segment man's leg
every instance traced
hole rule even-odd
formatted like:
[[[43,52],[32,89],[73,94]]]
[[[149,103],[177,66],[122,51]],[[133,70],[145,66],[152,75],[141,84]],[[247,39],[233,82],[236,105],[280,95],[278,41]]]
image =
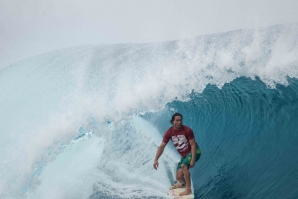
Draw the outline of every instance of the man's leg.
[[[192,156],[192,153],[189,153],[187,156],[180,161],[180,165],[181,169],[178,169],[182,171],[182,176],[185,181],[186,185],[186,187],[185,191],[180,193],[180,196],[184,195],[188,195],[192,193],[191,188],[191,181],[189,168]],[[196,163],[199,159],[201,154],[201,152],[198,146],[197,145],[196,154]]]
[[[181,168],[177,170],[176,175],[176,180],[182,185],[186,184],[185,183],[185,180],[183,176],[183,172],[182,168]]]
[[[191,190],[191,182],[189,168],[190,162],[192,157],[192,153],[189,153],[186,157],[181,159],[181,160],[178,164],[176,175],[176,180],[182,184],[186,184],[186,190],[179,195],[187,195],[192,193]],[[198,161],[201,155],[201,152],[198,146],[197,145],[196,154],[196,162]],[[176,184],[172,187],[175,188],[179,188],[183,186]]]
[[[190,174],[188,166],[187,166],[183,164],[182,163],[181,168],[185,181],[186,185],[186,187],[185,191],[184,191],[179,194],[180,196],[184,195],[188,195],[192,193],[191,188],[191,183]]]
[[[178,163],[176,173],[176,180],[179,181],[170,188],[171,189],[181,188],[185,187],[185,180],[183,176],[183,172],[181,166],[183,158],[182,158],[180,162]]]

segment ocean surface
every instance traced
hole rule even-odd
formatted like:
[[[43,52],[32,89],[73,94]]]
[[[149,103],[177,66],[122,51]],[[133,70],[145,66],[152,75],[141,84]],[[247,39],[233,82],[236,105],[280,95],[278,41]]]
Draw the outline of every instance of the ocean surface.
[[[49,52],[14,64],[0,71],[0,198],[28,199],[103,198],[166,198],[167,191],[174,180],[176,163],[180,160],[178,154],[170,142],[159,161],[160,165],[157,171],[153,169],[153,160],[164,133],[171,125],[169,121],[173,113],[180,112],[184,117],[184,124],[190,126],[202,151],[202,156],[191,171],[196,198],[230,198],[276,199],[298,198],[298,37],[298,23],[268,27],[263,29],[240,30],[197,37],[183,40],[158,43],[81,46]]]

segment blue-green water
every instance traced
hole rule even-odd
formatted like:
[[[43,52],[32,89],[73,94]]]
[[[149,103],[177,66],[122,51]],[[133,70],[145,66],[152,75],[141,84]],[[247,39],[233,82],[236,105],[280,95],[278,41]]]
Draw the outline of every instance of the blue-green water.
[[[195,194],[197,198],[294,198],[298,197],[297,183],[298,171],[297,167],[298,161],[295,155],[298,149],[298,132],[297,128],[298,110],[298,81],[294,79],[289,79],[290,85],[286,87],[279,85],[274,89],[268,89],[265,84],[258,79],[254,81],[248,78],[240,77],[220,89],[214,86],[208,85],[202,94],[191,93],[191,101],[185,102],[174,101],[166,105],[170,109],[174,109],[184,114],[184,123],[192,127],[202,151],[202,156],[199,162],[193,170],[193,179],[196,190]],[[169,117],[161,117],[160,129],[166,129],[164,124]],[[155,118],[154,114],[148,118]]]
[[[267,28],[262,30],[243,30],[204,36],[186,40],[149,44],[127,44],[78,47],[51,52],[20,62],[0,71],[0,145],[0,198],[165,198],[168,188],[174,179],[176,164],[180,158],[170,143],[160,159],[160,167],[156,172],[152,165],[156,150],[161,142],[163,133],[170,127],[169,121],[173,112],[181,112],[184,117],[184,124],[192,127],[203,154],[192,171],[194,191],[196,198],[297,198],[298,159],[296,155],[298,148],[298,131],[296,127],[298,119],[298,30],[295,24]]]

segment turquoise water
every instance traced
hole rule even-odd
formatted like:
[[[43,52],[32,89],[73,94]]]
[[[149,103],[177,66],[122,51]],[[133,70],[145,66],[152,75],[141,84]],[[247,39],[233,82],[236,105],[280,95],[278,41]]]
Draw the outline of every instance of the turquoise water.
[[[298,92],[298,81],[293,79],[289,79],[290,84],[288,87],[277,85],[276,89],[268,89],[265,84],[258,79],[254,81],[244,77],[240,77],[227,84],[221,89],[211,85],[207,86],[203,93],[199,94],[192,93],[190,101],[186,102],[175,101],[168,104],[168,109],[174,109],[184,114],[184,123],[192,127],[202,150],[202,156],[199,162],[193,170],[193,179],[197,198],[296,198],[298,195],[298,190],[296,189],[298,172],[297,167],[298,160],[295,155],[298,149],[298,132],[297,128],[298,110],[297,96]],[[161,123],[161,129],[166,127]]]
[[[201,158],[192,171],[195,198],[298,198],[297,184],[298,174],[296,152],[298,148],[298,133],[296,129],[298,106],[298,26],[295,24],[271,27],[260,30],[242,30],[203,36],[185,40],[150,44],[125,44],[77,47],[58,50],[25,60],[0,71],[0,146],[0,198],[164,198],[175,176],[175,167],[180,158],[170,143],[160,159],[160,167],[156,172],[152,166],[155,153],[162,139],[162,135],[170,126],[169,120],[174,112],[178,111],[184,115],[184,124],[192,127],[202,152]]]

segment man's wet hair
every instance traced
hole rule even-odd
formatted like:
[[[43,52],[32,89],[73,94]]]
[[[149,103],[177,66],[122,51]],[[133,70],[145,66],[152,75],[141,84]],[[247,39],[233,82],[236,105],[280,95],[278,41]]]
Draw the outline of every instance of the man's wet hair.
[[[175,116],[181,116],[182,120],[183,118],[183,116],[179,113],[178,112],[172,115],[172,120],[171,118],[170,122],[172,125],[175,118]]]

